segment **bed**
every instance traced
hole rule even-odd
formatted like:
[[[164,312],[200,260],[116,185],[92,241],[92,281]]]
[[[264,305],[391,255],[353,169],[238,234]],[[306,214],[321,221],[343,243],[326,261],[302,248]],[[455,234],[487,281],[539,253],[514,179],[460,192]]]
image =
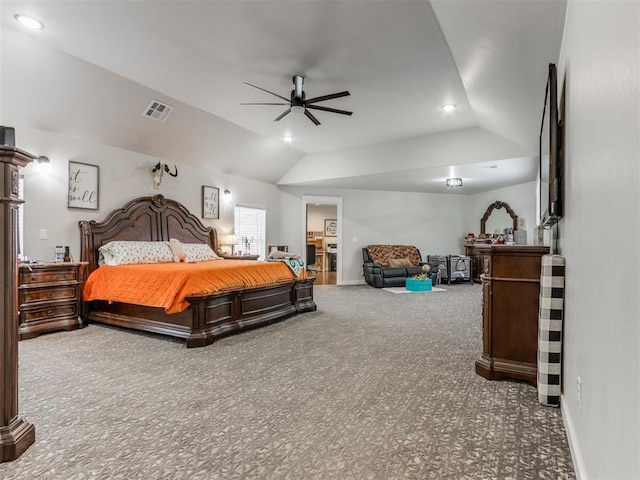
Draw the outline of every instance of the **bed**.
[[[82,301],[82,319],[86,322],[92,321],[186,339],[186,347],[200,347],[208,345],[223,336],[276,321],[303,312],[316,311],[316,305],[313,299],[313,278],[293,278],[289,281],[255,288],[230,288],[213,294],[186,296],[189,305],[185,310],[175,313],[166,313],[165,308],[102,300]],[[102,221],[79,221],[81,236],[80,260],[87,263],[87,276],[98,269],[99,247],[113,241],[167,241],[175,239],[185,243],[206,243],[215,250],[217,245],[217,233],[215,229],[203,225],[199,219],[178,202],[159,195],[148,197],[140,197],[129,202],[121,208],[113,211]],[[262,262],[242,261],[247,267]]]

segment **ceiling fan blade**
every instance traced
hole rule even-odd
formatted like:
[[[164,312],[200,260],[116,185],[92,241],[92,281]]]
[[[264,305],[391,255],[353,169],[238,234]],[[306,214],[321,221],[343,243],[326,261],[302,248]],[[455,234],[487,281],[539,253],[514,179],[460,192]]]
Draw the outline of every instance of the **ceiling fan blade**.
[[[291,112],[291,108],[288,108],[288,109],[275,119],[274,121],[278,121],[282,119],[284,117]]]
[[[342,97],[348,96],[351,94],[347,91],[342,91],[344,92],[340,92],[323,96],[317,97],[310,99],[306,100],[306,104],[314,103],[318,102]]]
[[[289,105],[289,103],[241,103],[241,105]]]
[[[305,108],[319,110],[346,115],[352,115],[353,112],[327,107],[314,105],[307,105],[307,107]]]
[[[317,126],[318,124],[319,126],[321,122],[310,112],[305,108],[304,114]]]
[[[291,100],[275,93],[269,91],[263,88],[251,84],[247,82],[242,82],[245,83],[247,85],[265,92],[273,95],[287,102],[288,105]]]

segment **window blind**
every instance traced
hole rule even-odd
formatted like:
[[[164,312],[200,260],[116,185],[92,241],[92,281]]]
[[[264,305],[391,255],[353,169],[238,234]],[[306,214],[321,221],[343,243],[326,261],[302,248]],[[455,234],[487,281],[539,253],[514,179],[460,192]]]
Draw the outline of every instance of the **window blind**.
[[[237,239],[237,242],[234,247],[234,252],[240,252],[247,254],[259,255],[261,260],[265,258],[266,246],[266,211],[262,209],[248,207],[234,206],[234,233]]]

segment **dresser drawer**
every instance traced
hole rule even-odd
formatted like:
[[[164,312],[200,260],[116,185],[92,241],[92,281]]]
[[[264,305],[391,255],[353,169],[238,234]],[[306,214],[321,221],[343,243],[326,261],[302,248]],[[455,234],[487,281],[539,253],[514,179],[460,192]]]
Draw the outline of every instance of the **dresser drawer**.
[[[79,313],[78,308],[78,302],[36,308],[24,309],[20,309],[20,319],[21,323],[35,322],[48,319],[53,319],[61,317],[77,317]]]
[[[50,301],[52,300],[77,299],[79,287],[78,285],[63,285],[65,286],[42,288],[21,289],[19,292],[19,303],[21,306],[27,304]]]
[[[59,268],[50,270],[46,269],[41,269],[30,271],[20,270],[20,278],[19,285],[30,285],[44,283],[66,282],[79,280],[78,275],[78,269],[70,268]]]

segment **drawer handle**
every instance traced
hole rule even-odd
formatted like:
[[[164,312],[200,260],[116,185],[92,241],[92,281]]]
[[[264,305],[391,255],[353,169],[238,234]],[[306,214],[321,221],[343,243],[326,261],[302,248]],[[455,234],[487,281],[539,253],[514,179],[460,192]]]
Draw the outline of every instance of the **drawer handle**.
[[[53,292],[48,292],[46,295],[47,298],[52,298],[53,296]]]
[[[54,310],[48,310],[47,312],[47,316],[52,316],[54,312],[52,311]]]

